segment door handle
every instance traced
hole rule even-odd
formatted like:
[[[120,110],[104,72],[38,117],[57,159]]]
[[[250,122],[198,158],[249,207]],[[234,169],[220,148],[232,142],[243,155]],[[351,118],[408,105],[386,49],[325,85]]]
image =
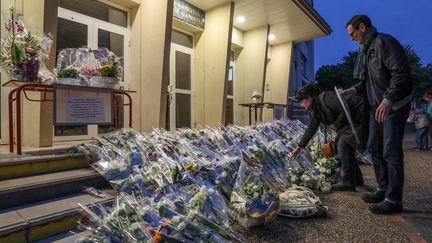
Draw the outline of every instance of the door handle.
[[[171,84],[169,84],[167,88],[167,96],[168,96],[167,98],[168,104],[172,104],[171,103],[173,96],[173,85]]]
[[[169,84],[167,89],[168,95],[172,96],[173,94],[173,84]]]

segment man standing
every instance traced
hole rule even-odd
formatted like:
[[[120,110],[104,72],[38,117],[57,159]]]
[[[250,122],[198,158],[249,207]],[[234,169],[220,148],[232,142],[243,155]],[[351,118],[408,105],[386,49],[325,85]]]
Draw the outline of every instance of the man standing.
[[[344,92],[361,94],[368,102],[371,107],[370,115],[368,145],[372,151],[372,156],[377,183],[376,191],[363,194],[362,199],[369,203],[377,203],[368,208],[372,213],[381,214],[391,214],[403,211],[402,201],[404,178],[403,150],[402,143],[406,121],[410,110],[410,103],[412,95],[412,83],[410,67],[407,58],[401,45],[395,38],[389,35],[378,32],[367,15],[355,15],[346,25],[350,38],[362,46],[356,61],[353,74],[355,79],[359,80],[358,84]]]

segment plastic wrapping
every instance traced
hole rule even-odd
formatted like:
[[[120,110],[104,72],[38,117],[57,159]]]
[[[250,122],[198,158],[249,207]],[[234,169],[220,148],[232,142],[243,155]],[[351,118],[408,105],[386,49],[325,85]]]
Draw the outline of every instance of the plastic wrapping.
[[[233,230],[232,225],[237,223],[247,228],[264,224],[273,218],[280,207],[280,196],[293,185],[289,172],[301,170],[303,174],[310,173],[320,179],[317,185],[305,184],[313,189],[322,189],[319,183],[329,176],[321,172],[320,167],[338,166],[313,158],[319,167],[315,168],[313,161],[307,156],[292,157],[291,153],[296,146],[298,133],[304,133],[304,125],[295,121],[278,121],[250,127],[234,126],[196,130],[180,129],[175,134],[156,128],[151,134],[141,134],[129,129],[123,129],[104,136],[96,141],[76,146],[73,150],[86,153],[95,162],[91,165],[108,180],[121,194],[115,207],[103,210],[110,212],[87,226],[95,232],[95,237],[115,241],[119,238],[123,240],[154,241],[171,240],[188,242],[197,239],[210,242],[244,241],[242,234]],[[101,230],[101,225],[118,225],[114,228]],[[307,181],[303,176],[297,184],[301,185]],[[119,231],[120,226],[127,231]],[[126,211],[129,215],[121,216]],[[313,139],[320,139],[319,135]]]
[[[52,44],[52,36],[49,34],[36,35],[27,31],[24,24],[16,13],[14,8],[12,5],[8,12],[4,14],[6,18],[4,19],[6,32],[0,43],[0,65],[10,76],[10,80],[20,80],[42,82],[53,82],[55,78],[43,65],[44,62],[48,60]]]
[[[84,47],[79,48],[67,48],[61,50],[58,56],[55,72],[61,84],[74,85],[88,86],[113,89],[118,87],[123,74],[123,69],[121,65],[121,60],[116,55],[106,48],[100,48],[93,50]]]
[[[284,192],[279,195],[280,203],[278,211],[278,214],[285,217],[295,218],[315,216],[321,217],[326,216],[327,212],[327,207],[323,206],[319,198],[309,189],[305,187],[293,187],[288,189]]]
[[[261,225],[273,217],[278,204],[277,191],[270,186],[253,173],[253,172],[246,163],[242,163],[239,170],[236,183],[231,198],[231,207],[236,214],[236,218],[240,225],[247,228]]]

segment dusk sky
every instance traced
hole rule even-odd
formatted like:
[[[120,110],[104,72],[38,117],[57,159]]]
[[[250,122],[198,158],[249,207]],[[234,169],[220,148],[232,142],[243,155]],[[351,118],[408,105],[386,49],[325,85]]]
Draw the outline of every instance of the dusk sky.
[[[376,26],[379,32],[390,34],[397,38],[403,45],[409,44],[420,57],[423,64],[432,63],[432,0],[314,0],[314,7],[327,22],[331,27],[333,31],[329,36],[323,37],[315,40],[315,70],[317,70],[323,65],[340,63],[343,56],[350,50],[358,50],[359,45],[350,39],[346,30],[345,25],[350,18],[356,14],[367,14],[371,19],[374,26]]]

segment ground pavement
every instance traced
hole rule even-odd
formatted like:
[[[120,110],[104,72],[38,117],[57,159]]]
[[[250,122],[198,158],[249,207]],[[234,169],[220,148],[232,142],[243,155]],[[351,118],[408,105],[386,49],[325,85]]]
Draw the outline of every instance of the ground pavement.
[[[362,201],[359,192],[334,192],[320,195],[321,201],[329,208],[328,217],[324,218],[292,219],[278,218],[266,225],[250,231],[248,238],[250,242],[411,242],[432,242],[432,151],[414,151],[414,134],[408,131],[404,140],[405,166],[404,210],[402,214],[390,216],[374,215],[368,211],[369,204]],[[374,185],[374,175],[372,166],[362,166],[366,184]]]

